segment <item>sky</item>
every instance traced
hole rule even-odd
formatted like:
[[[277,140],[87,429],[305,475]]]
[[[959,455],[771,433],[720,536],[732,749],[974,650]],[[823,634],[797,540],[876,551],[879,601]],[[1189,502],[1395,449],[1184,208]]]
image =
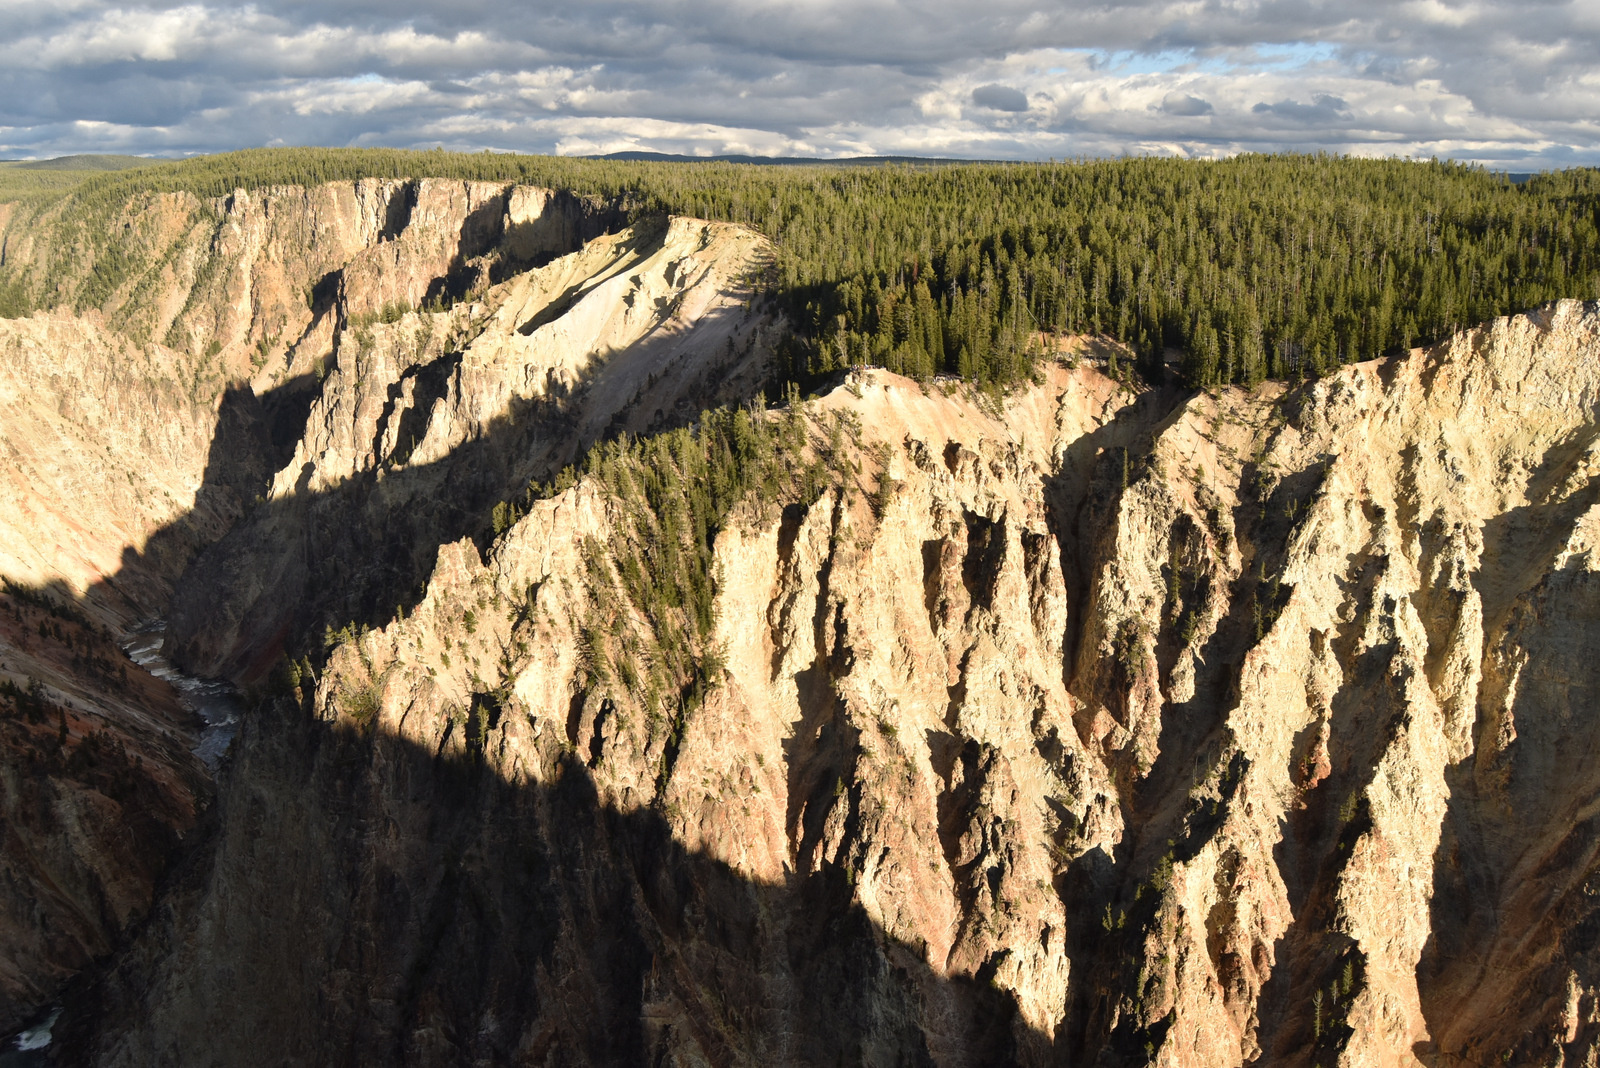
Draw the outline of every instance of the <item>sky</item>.
[[[107,3],[100,0],[0,0],[0,158],[40,158],[82,152],[182,155],[264,145],[348,145],[591,154],[630,150],[830,157],[883,154],[1041,160],[1136,153],[1206,157],[1283,150],[1463,159],[1513,171],[1600,164],[1600,0],[1340,0],[1134,0],[1089,4],[1026,0],[567,0],[263,0],[257,3]]]

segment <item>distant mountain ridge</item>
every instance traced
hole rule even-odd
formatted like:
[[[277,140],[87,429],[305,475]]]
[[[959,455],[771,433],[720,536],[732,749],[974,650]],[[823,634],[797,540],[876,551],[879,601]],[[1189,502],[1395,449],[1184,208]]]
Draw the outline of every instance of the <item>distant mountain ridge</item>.
[[[106,154],[75,154],[45,160],[1,161],[23,170],[83,170],[104,171],[121,170],[167,162],[167,158]]]
[[[733,154],[701,156],[643,151],[626,151],[601,155],[590,155],[582,158],[631,162],[717,162],[783,166],[820,165],[849,166],[873,166],[889,164],[901,164],[931,166],[958,164],[999,164],[1021,162],[1009,160],[950,158],[891,155],[832,158],[772,156]]]
[[[724,154],[707,156],[632,150],[621,152],[587,155],[578,158],[632,162],[717,162],[780,166],[826,165],[841,166],[875,166],[891,164],[904,164],[914,166],[938,166],[960,164],[1005,164],[1031,161],[897,155],[881,155],[829,158]],[[0,160],[0,165],[22,170],[79,171],[114,171],[169,162],[170,157],[147,157],[130,155],[85,153],[68,155],[44,160]],[[1505,172],[1506,177],[1515,184],[1524,184],[1535,176],[1535,172]]]

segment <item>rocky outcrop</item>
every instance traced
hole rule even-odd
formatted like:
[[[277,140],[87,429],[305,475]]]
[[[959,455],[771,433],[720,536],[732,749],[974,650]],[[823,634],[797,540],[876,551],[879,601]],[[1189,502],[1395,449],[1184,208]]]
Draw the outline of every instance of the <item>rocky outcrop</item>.
[[[10,213],[4,220],[0,266],[36,307],[102,318],[135,344],[159,341],[182,356],[172,371],[195,391],[212,397],[227,383],[250,377],[259,394],[327,357],[337,326],[397,308],[447,305],[520,271],[571,252],[626,223],[620,207],[600,201],[508,184],[426,179],[363,179],[307,187],[282,186],[205,200],[187,193],[145,194],[111,205],[69,199],[49,208]]]
[[[712,685],[664,705],[622,667],[664,656],[627,591],[636,499],[593,478],[539,503],[491,542],[443,544],[421,599],[385,621],[349,632],[317,673],[287,675],[243,736],[210,861],[187,875],[170,911],[97,989],[97,1022],[74,1047],[107,1064],[250,1050],[271,1030],[273,1060],[406,1062],[1411,1064],[1564,1063],[1595,1055],[1593,775],[1588,775],[1593,488],[1600,308],[1571,302],[1467,331],[1445,345],[1298,385],[1194,395],[1128,389],[1084,365],[1001,402],[868,371],[806,407],[806,456],[836,454],[824,483],[748,498],[715,537]],[[226,1012],[194,991],[234,989]]]
[[[120,581],[126,596],[95,597],[102,610],[134,618],[161,609],[196,550],[217,540],[271,485],[307,431],[307,413],[341,356],[366,355],[375,331],[391,336],[401,314],[439,334],[412,346],[436,357],[461,339],[470,315],[453,305],[507,276],[574,251],[625,221],[614,207],[544,190],[471,182],[366,180],[305,188],[287,187],[204,201],[187,194],[152,194],[106,210],[71,205],[6,217],[3,264],[7,277],[29,289],[41,310],[28,319],[0,319],[0,403],[9,478],[0,488],[0,573],[34,585],[57,583],[74,596]],[[120,232],[116,242],[94,240],[96,227]]]

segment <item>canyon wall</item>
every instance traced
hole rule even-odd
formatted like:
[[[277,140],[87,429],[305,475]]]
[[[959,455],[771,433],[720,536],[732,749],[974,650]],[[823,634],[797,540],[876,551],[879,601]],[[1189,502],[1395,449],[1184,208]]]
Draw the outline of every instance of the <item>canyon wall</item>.
[[[145,913],[213,792],[209,774],[195,755],[202,725],[170,685],[121,651],[169,614],[168,650],[196,675],[249,674],[238,665],[273,662],[290,628],[412,599],[434,556],[429,539],[489,536],[489,507],[567,462],[583,436],[689,418],[686,402],[754,391],[767,320],[749,313],[749,284],[764,262],[752,236],[717,225],[655,219],[631,228],[613,208],[542,190],[457,182],[367,181],[201,201],[181,196],[150,197],[120,208],[122,283],[88,308],[80,298],[106,273],[70,241],[73,219],[7,217],[6,266],[26,280],[56,279],[59,302],[24,319],[0,321],[0,578],[0,774],[7,880],[0,913],[9,953],[0,968],[0,1031],[14,1027],[96,960],[104,960]],[[624,388],[630,359],[674,372],[656,388]]]
[[[0,571],[14,582],[0,617],[7,819],[6,1023],[65,991],[60,1063],[1449,1065],[1586,1063],[1600,1054],[1594,686],[1600,306],[1569,301],[1462,332],[1445,344],[1305,382],[1198,393],[1113,380],[1085,343],[1007,396],[862,370],[771,413],[757,402],[781,328],[756,293],[771,250],[749,230],[686,219],[625,219],[608,206],[539,191],[449,182],[361,182],[200,202],[156,196],[123,212],[141,252],[97,291],[46,218],[9,222],[5,256],[75,281],[55,308],[0,325],[7,456]],[[194,729],[168,689],[108,653],[140,621],[160,614],[177,663],[249,687],[253,703],[217,782],[191,757]],[[647,464],[628,449],[731,402],[730,466],[711,456],[709,482],[755,472],[729,508],[664,540],[680,502],[732,492],[682,477],[694,437],[677,436]],[[599,442],[587,474],[559,476]]]
[[[1464,333],[1446,345],[1299,385],[1195,395],[1125,387],[1085,363],[1002,400],[864,371],[805,408],[807,455],[843,451],[825,488],[746,501],[715,537],[715,676],[703,696],[664,720],[620,665],[654,656],[642,611],[622,594],[638,502],[596,476],[540,503],[485,547],[466,539],[442,545],[422,598],[385,622],[349,632],[320,672],[301,675],[248,726],[220,809],[217,849],[174,898],[173,922],[148,936],[97,996],[105,1030],[85,1046],[109,1064],[278,1045],[263,1060],[441,1063],[1565,1064],[1596,1049],[1591,745],[1593,480],[1600,310],[1569,302]]]

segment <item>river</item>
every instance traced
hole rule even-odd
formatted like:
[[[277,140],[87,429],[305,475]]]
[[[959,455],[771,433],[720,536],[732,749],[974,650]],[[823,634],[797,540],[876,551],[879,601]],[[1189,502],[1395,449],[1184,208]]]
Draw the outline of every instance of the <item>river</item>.
[[[184,705],[199,716],[203,725],[194,751],[213,773],[218,770],[236,733],[244,705],[234,687],[226,681],[193,677],[178,670],[160,653],[167,625],[161,620],[152,620],[140,626],[122,645],[124,653],[142,668],[173,686]],[[0,1044],[0,1068],[41,1068],[52,1063],[47,1052],[52,1039],[51,1030],[62,1010],[51,1005],[35,1023]]]
[[[178,670],[160,653],[167,625],[161,620],[153,620],[141,625],[123,645],[124,652],[142,668],[173,686],[186,706],[199,715],[204,724],[195,752],[213,773],[219,767],[236,733],[243,704],[236,689],[226,681],[193,677]]]
[[[218,770],[236,733],[244,705],[234,687],[226,681],[193,677],[178,670],[160,653],[167,625],[161,620],[152,620],[140,626],[122,645],[124,653],[142,668],[173,686],[184,705],[199,716],[203,725],[194,751],[214,774]],[[0,1043],[0,1068],[45,1068],[53,1063],[48,1052],[52,1039],[52,1029],[61,1013],[60,1006],[46,1007],[30,1026]]]

